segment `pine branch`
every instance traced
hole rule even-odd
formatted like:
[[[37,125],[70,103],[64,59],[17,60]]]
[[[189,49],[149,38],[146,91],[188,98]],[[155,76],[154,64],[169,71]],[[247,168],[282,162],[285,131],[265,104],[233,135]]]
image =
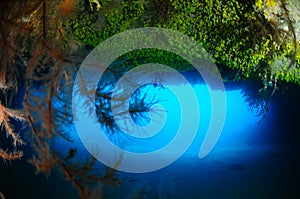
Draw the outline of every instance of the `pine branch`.
[[[0,156],[5,162],[6,160],[10,161],[14,160],[19,159],[23,156],[23,152],[22,151],[18,151],[8,152],[8,150],[4,150],[0,148]],[[1,191],[0,193],[0,199],[1,199]]]
[[[8,108],[4,106],[0,103],[0,128],[2,125],[6,131],[7,135],[11,136],[13,139],[13,145],[15,148],[18,144],[21,145],[25,143],[23,141],[18,134],[14,132],[13,128],[10,126],[12,126],[9,121],[9,117],[21,120],[24,120],[24,118],[20,111],[13,110]]]

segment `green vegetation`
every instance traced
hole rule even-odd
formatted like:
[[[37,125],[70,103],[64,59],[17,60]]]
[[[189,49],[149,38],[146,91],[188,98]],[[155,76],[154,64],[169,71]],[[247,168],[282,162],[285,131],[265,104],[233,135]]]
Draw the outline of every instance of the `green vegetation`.
[[[206,0],[199,1],[195,0],[188,1],[162,0],[153,0],[147,1],[133,0],[131,1],[124,1],[114,6],[109,5],[111,2],[103,2],[103,8],[98,12],[90,12],[86,15],[81,15],[69,22],[72,28],[72,32],[75,38],[79,41],[92,46],[95,46],[109,37],[126,30],[139,27],[147,27],[152,26],[173,29],[191,37],[204,47],[214,58],[218,65],[223,65],[235,70],[238,74],[239,79],[250,78],[257,78],[274,82],[279,81],[292,82],[300,84],[300,71],[299,67],[300,59],[300,54],[298,48],[299,42],[296,38],[295,33],[282,30],[274,19],[268,17],[264,7],[273,7],[280,3],[280,1],[266,1],[264,5],[261,0],[255,2],[251,1],[226,1],[218,0],[214,1]],[[293,23],[287,12],[286,15],[287,25],[293,28]]]
[[[93,48],[110,37],[121,32],[135,28],[148,27],[158,27],[175,30],[194,39],[210,53],[221,72],[224,81],[230,81],[250,79],[256,79],[262,83],[255,87],[254,92],[246,91],[247,101],[252,109],[258,109],[263,115],[267,110],[267,101],[279,85],[300,84],[300,47],[299,35],[300,13],[297,14],[296,0],[142,0],[36,0],[32,1],[18,0],[2,0],[0,7],[0,130],[7,135],[4,139],[12,146],[0,145],[0,160],[9,161],[20,159],[23,155],[22,147],[26,142],[18,125],[26,128],[31,135],[26,143],[34,149],[34,154],[30,163],[36,166],[37,171],[49,174],[53,168],[58,168],[78,190],[81,198],[90,198],[99,192],[98,187],[88,185],[99,183],[109,186],[120,183],[113,169],[107,169],[106,173],[97,175],[93,171],[96,160],[92,157],[87,157],[86,161],[76,162],[77,148],[66,147],[64,152],[55,151],[51,147],[54,141],[71,142],[68,131],[72,123],[72,92],[74,80],[81,62]],[[194,69],[186,61],[171,52],[155,49],[145,49],[127,53],[120,58],[124,68],[115,63],[121,72],[141,64],[154,63],[166,64],[182,72]],[[107,114],[98,120],[108,127],[113,127],[112,117],[107,112],[111,98],[104,85],[98,88],[100,114]],[[139,109],[133,111],[138,114],[144,111]],[[0,199],[4,197],[0,191]]]

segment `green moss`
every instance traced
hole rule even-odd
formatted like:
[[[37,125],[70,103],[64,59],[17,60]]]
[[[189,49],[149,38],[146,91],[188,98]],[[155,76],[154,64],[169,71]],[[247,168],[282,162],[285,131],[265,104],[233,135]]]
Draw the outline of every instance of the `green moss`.
[[[295,50],[295,46],[290,38],[283,42],[277,38],[269,20],[260,13],[255,10],[260,1],[246,1],[242,3],[237,0],[228,1],[216,0],[191,0],[187,1],[169,0],[165,1],[159,0],[152,0],[144,1],[133,0],[129,1],[123,1],[118,5],[114,7],[108,7],[104,4],[101,12],[93,13],[99,18],[103,18],[103,25],[99,31],[95,26],[95,21],[88,20],[86,15],[82,15],[76,19],[70,22],[75,38],[79,41],[94,46],[116,34],[133,28],[154,26],[176,30],[183,34],[187,35],[195,40],[207,50],[213,57],[217,65],[224,65],[237,71],[241,78],[258,78],[275,76],[280,80],[290,82],[299,82],[300,77],[299,70],[300,57],[299,52],[293,57]],[[277,59],[290,59],[294,59],[292,64],[288,67],[282,62],[276,62]],[[168,13],[163,15],[162,10]],[[274,1],[267,1],[271,3]]]
[[[132,51],[125,54],[120,57],[112,63],[110,67],[115,69],[120,68],[125,72],[135,67],[143,64],[156,63],[169,66],[182,72],[193,69],[193,66],[186,60],[181,57],[180,56],[168,51],[156,49],[139,49],[141,50]]]

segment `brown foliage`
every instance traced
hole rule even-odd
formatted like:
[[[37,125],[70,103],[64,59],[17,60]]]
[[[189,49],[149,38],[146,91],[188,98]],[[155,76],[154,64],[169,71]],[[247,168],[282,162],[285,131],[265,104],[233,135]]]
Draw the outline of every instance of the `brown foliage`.
[[[61,14],[62,15],[66,17],[70,17],[71,15],[74,10],[75,4],[75,0],[64,0],[56,7],[60,10]]]
[[[45,0],[28,1],[24,0],[12,1],[8,0],[0,3],[0,57],[2,61],[0,66],[0,90],[11,90],[17,92],[20,83],[25,84],[25,94],[23,98],[23,110],[12,109],[0,102],[0,124],[12,141],[13,150],[11,152],[6,149],[0,149],[0,158],[10,161],[22,157],[23,152],[16,150],[18,146],[24,144],[22,137],[16,132],[12,124],[11,119],[24,120],[29,124],[31,136],[30,143],[35,150],[35,154],[30,162],[36,167],[37,171],[50,176],[52,168],[58,168],[77,189],[81,198],[100,198],[102,184],[117,185],[121,183],[113,169],[107,169],[105,173],[95,173],[93,169],[96,163],[95,158],[90,157],[85,161],[75,161],[74,159],[77,155],[77,149],[70,149],[67,154],[55,151],[50,145],[54,138],[62,139],[66,142],[72,142],[68,133],[64,131],[62,126],[67,125],[72,122],[71,98],[73,81],[79,64],[76,60],[80,60],[70,47],[73,41],[61,26],[61,22],[72,16],[76,0],[55,0],[51,1]],[[112,98],[105,93],[101,87],[97,93],[98,97],[107,103]],[[112,129],[114,124],[107,114],[98,121],[103,123]],[[99,107],[104,110],[100,113],[105,114],[105,108]],[[144,112],[137,108],[136,112]],[[86,89],[84,85],[81,89]]]
[[[3,151],[4,150],[0,149],[0,157],[4,159],[6,162],[6,160],[11,161],[16,159],[20,159],[23,155],[23,152],[21,151],[7,152],[7,150]]]
[[[13,141],[12,142],[12,143],[14,150],[13,152],[8,152],[8,149],[4,150],[0,148],[0,157],[5,160],[9,160],[9,161],[21,158],[23,156],[23,152],[17,150],[17,146],[20,145],[24,144],[23,140],[20,137],[14,130],[12,125],[10,121],[10,119],[15,118],[15,119],[24,120],[24,118],[22,112],[15,110],[10,109],[4,106],[0,103],[0,128],[3,128],[6,132],[8,134],[6,135],[11,137]]]

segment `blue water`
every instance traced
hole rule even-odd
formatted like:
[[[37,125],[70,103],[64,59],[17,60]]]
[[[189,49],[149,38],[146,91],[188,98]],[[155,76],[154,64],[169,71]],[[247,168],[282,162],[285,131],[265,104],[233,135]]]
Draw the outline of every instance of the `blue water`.
[[[194,115],[193,111],[200,110],[199,128],[196,136],[188,150],[177,160],[168,166],[159,170],[148,173],[135,174],[117,171],[117,175],[125,182],[119,187],[103,191],[105,198],[136,198],[141,192],[145,195],[141,198],[281,198],[287,196],[286,189],[280,187],[284,180],[289,180],[290,176],[275,177],[288,163],[278,159],[282,152],[276,140],[272,125],[277,117],[276,108],[272,108],[272,101],[269,105],[271,109],[266,120],[261,120],[257,115],[256,109],[249,111],[249,106],[245,101],[241,89],[226,90],[226,114],[224,126],[220,137],[217,143],[205,158],[199,158],[198,154],[210,123],[212,108],[208,88],[202,84],[195,84],[193,88],[200,106],[190,110],[189,115]],[[165,108],[158,107],[151,116],[148,114],[138,122],[142,126],[147,126],[151,121],[158,124],[162,123],[163,127],[158,133],[148,139],[132,137],[120,132],[108,137],[111,141],[129,151],[140,153],[144,153],[157,150],[170,142],[176,135],[181,117],[180,100],[188,101],[190,99],[178,99],[168,88],[158,88],[151,85],[147,88],[149,99],[157,98],[160,105]],[[88,153],[84,148],[74,127],[72,133],[73,137],[83,156]],[[297,188],[291,188],[290,196],[295,196]],[[174,85],[170,87],[180,87],[184,90],[185,85]],[[98,169],[104,169],[103,164],[98,163]],[[66,149],[66,145],[62,145],[62,150]],[[172,151],[165,154],[167,156],[171,155]],[[167,118],[162,120],[165,112]],[[121,144],[125,141],[127,145]]]
[[[134,174],[119,171],[115,173],[122,182],[118,187],[104,185],[102,190],[103,198],[147,198],[151,199],[156,198],[164,199],[169,198],[202,198],[206,199],[217,198],[249,199],[258,198],[274,199],[290,198],[295,199],[300,197],[300,174],[299,170],[300,136],[298,125],[299,119],[299,108],[297,104],[299,97],[284,99],[281,95],[269,102],[269,111],[267,117],[260,121],[261,117],[256,117],[257,113],[249,111],[249,107],[242,94],[243,86],[232,88],[226,87],[226,116],[223,130],[216,144],[205,158],[199,158],[198,154],[210,122],[212,110],[208,88],[201,84],[194,84],[193,88],[199,102],[200,118],[198,122],[199,128],[196,136],[188,150],[176,161],[162,169],[147,173]],[[76,198],[77,190],[69,185],[64,176],[55,171],[47,178],[42,175],[35,176],[33,167],[25,161],[17,162],[6,168],[0,169],[0,189],[9,198]],[[117,144],[125,139],[127,144],[125,148],[131,151],[141,153],[157,150],[172,140],[176,134],[181,113],[180,102],[172,92],[166,88],[155,87],[151,85],[148,89],[152,89],[149,96],[156,95],[160,104],[164,108],[167,117],[162,130],[149,139],[136,138],[119,134],[113,134],[119,139],[109,138]],[[57,151],[66,152],[71,148],[77,148],[79,154],[74,161],[83,161],[89,154],[79,137],[75,126],[71,125],[67,131],[73,140],[72,144],[58,138],[53,146]],[[159,110],[151,115],[153,122],[161,124],[161,106]],[[146,126],[150,123],[150,115],[146,113],[139,125]],[[97,161],[96,171],[104,172],[105,166]],[[195,114],[196,108],[189,112],[191,116]],[[25,156],[30,157],[30,151],[25,151]],[[171,85],[175,88],[180,85]]]
[[[145,101],[155,98],[160,106],[161,107],[154,107],[151,116],[147,113],[136,122],[141,123],[140,126],[147,126],[150,122],[154,122],[151,124],[163,127],[154,135],[148,138],[135,138],[132,132],[128,132],[128,134],[122,132],[116,133],[109,138],[113,141],[120,147],[120,143],[126,142],[125,149],[133,152],[142,153],[157,150],[170,142],[175,137],[178,132],[182,115],[182,112],[187,110],[181,110],[180,102],[182,101],[189,102],[189,94],[180,99],[169,89],[179,89],[186,90],[187,85],[170,85],[169,88],[158,88],[151,85],[143,89],[148,92]],[[221,135],[221,139],[218,143],[218,145],[243,145],[250,139],[258,139],[261,133],[260,126],[258,124],[261,118],[256,116],[257,114],[254,109],[251,113],[248,105],[244,100],[242,93],[242,90],[232,90],[226,92],[226,114],[224,126]],[[207,86],[203,84],[199,84],[192,86],[198,101],[198,107],[191,107],[185,115],[190,121],[187,125],[192,126],[193,121],[198,123],[198,129],[196,137],[187,153],[191,156],[198,156],[199,151],[211,121],[212,113],[212,106]],[[199,111],[199,121],[193,118],[197,113]],[[145,131],[139,132],[147,136],[149,132]],[[187,127],[186,130],[192,130],[192,128]],[[217,93],[221,91],[213,91]],[[220,122],[223,120],[220,117]],[[143,96],[143,92],[140,94]]]

